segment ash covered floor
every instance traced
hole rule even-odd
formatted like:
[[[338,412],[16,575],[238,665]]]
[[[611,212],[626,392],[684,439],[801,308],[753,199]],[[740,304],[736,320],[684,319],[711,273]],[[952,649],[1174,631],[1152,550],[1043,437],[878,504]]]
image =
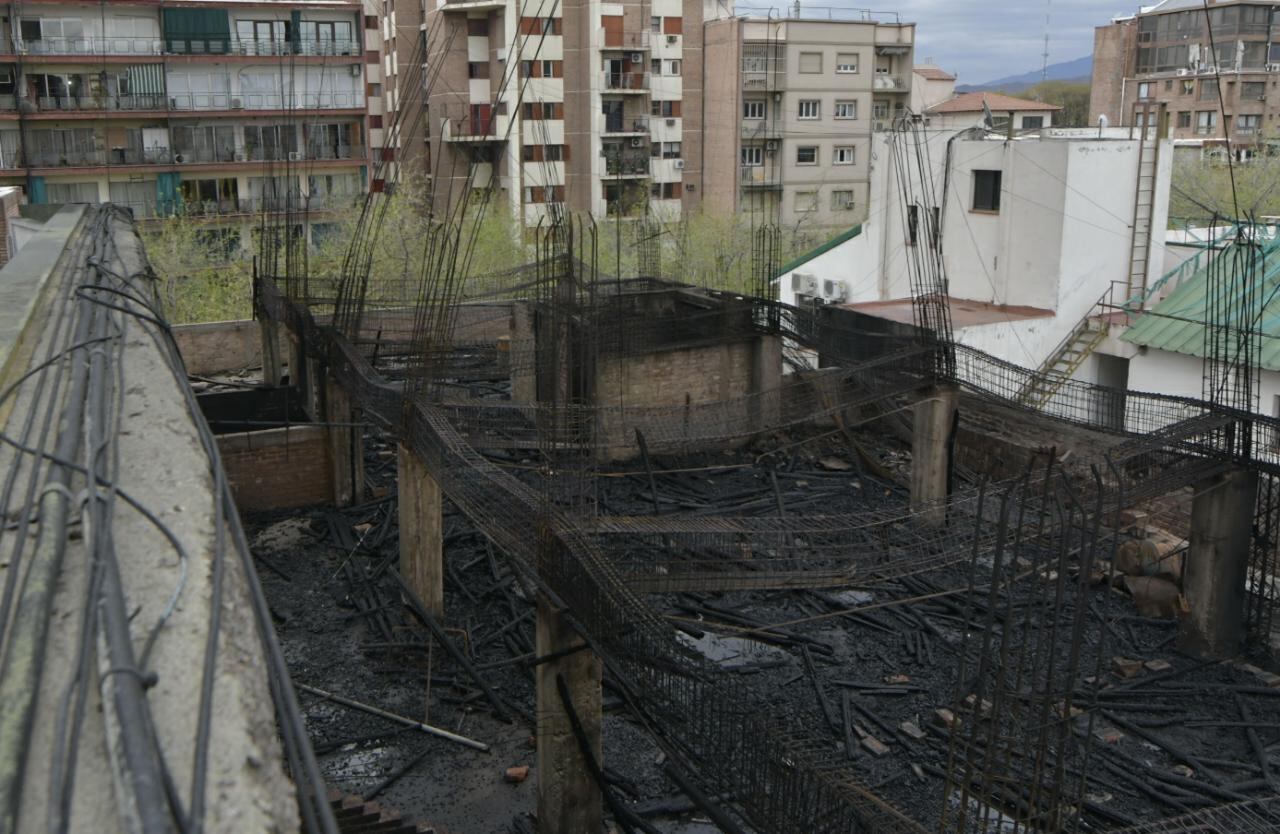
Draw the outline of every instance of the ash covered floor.
[[[534,745],[533,598],[467,520],[445,503],[446,626],[451,641],[516,714],[508,724],[494,718],[485,695],[402,604],[398,587],[385,570],[397,563],[394,447],[375,436],[366,436],[366,473],[373,501],[347,511],[317,510],[248,517],[251,541],[295,681],[488,743],[490,752],[475,751],[311,694],[301,693],[309,729],[328,781],[345,792],[382,801],[442,833],[532,831],[538,773]],[[956,763],[947,712],[956,715],[965,639],[987,617],[1016,644],[1022,618],[982,608],[982,595],[965,592],[989,582],[990,565],[977,561],[877,584],[832,590],[661,594],[647,600],[682,630],[680,639],[732,673],[779,714],[789,715],[850,760],[863,783],[932,830],[949,802],[944,775]],[[1205,663],[1177,653],[1175,619],[1140,616],[1128,594],[1099,579],[1084,601],[1084,644],[1105,643],[1095,673],[1105,682],[1101,696],[1074,721],[1074,732],[1093,734],[1088,759],[1067,764],[1085,784],[1084,820],[1089,830],[1110,830],[1227,802],[1272,795],[1280,765],[1280,689],[1266,672],[1239,664]],[[790,514],[845,512],[906,504],[903,488],[868,473],[843,442],[815,431],[813,437],[771,438],[764,447],[652,461],[662,512],[776,513],[780,499]],[[606,776],[623,800],[663,832],[715,832],[664,772],[665,757],[650,732],[613,689],[606,669],[604,741]],[[598,479],[598,501],[606,513],[639,515],[653,511],[653,492],[642,464],[611,467],[619,476]],[[908,456],[876,435],[859,436],[883,474],[900,471]],[[1022,601],[1007,610],[1049,617],[1050,607]],[[527,458],[497,460],[517,472],[537,470]],[[531,768],[521,783],[506,780],[508,767]]]

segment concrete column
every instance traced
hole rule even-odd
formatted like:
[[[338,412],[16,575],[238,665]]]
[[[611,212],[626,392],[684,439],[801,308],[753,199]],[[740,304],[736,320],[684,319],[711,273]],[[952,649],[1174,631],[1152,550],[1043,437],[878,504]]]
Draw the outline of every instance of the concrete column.
[[[280,349],[279,324],[264,314],[259,313],[259,320],[262,342],[262,360],[264,385],[271,387],[279,387],[283,379],[282,359]]]
[[[338,507],[349,506],[358,502],[362,499],[364,482],[362,433],[359,427],[353,425],[355,418],[349,395],[330,375],[326,373],[324,387],[324,420],[328,423],[327,428],[333,477],[334,502]]]
[[[1208,658],[1233,657],[1239,650],[1245,637],[1245,585],[1251,547],[1251,537],[1257,489],[1257,472],[1242,469],[1232,471],[1197,485],[1191,513],[1191,532],[1183,578],[1183,588],[1189,610],[1180,623],[1179,649],[1190,654]]]
[[[760,430],[764,430],[778,421],[781,409],[780,394],[779,390],[782,383],[782,341],[780,337],[768,335],[758,335],[752,343],[750,393],[756,396],[750,400],[752,412],[750,418],[753,426]]]
[[[923,520],[929,524],[940,525],[946,522],[946,510],[942,503],[948,496],[950,489],[951,458],[958,401],[958,390],[953,386],[934,386],[926,392],[914,407],[910,499],[912,511],[926,510]]]
[[[511,377],[511,398],[513,403],[521,405],[533,405],[537,400],[533,314],[530,306],[527,302],[517,301],[512,304],[509,347],[509,366]]]
[[[538,834],[581,834],[603,830],[602,797],[588,770],[556,686],[557,673],[564,676],[574,705],[597,761],[603,768],[601,727],[602,723],[601,662],[589,648],[538,664],[536,668],[538,805]],[[537,603],[536,650],[540,657],[582,646],[583,641],[568,624],[562,612],[540,595]]]
[[[300,341],[296,334],[289,330],[288,334],[288,373],[291,387],[300,395],[304,384],[305,368],[305,361],[303,357]]]
[[[399,524],[400,574],[432,615],[439,619],[444,616],[441,489],[438,484],[415,453],[401,443],[398,447],[397,469]]]

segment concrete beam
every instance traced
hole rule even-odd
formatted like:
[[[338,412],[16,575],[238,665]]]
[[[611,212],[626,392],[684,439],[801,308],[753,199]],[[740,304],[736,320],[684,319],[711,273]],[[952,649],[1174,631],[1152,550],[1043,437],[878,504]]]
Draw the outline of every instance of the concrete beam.
[[[1198,485],[1192,506],[1190,538],[1183,578],[1184,593],[1189,610],[1180,623],[1179,649],[1192,655],[1208,658],[1232,657],[1241,649],[1245,635],[1245,587],[1252,541],[1251,536],[1258,482],[1258,472],[1241,469],[1229,472]]]
[[[434,618],[444,619],[443,572],[442,498],[439,485],[413,451],[399,443],[397,459],[400,565],[400,574]]]
[[[264,385],[271,387],[279,387],[283,380],[283,372],[278,323],[264,315],[259,318],[262,344],[261,355]]]
[[[602,764],[602,662],[588,647],[539,664],[536,668],[538,805],[538,834],[579,834],[604,830],[602,796],[589,771],[557,690],[556,675],[564,675],[571,698],[597,762]],[[582,639],[570,626],[563,613],[540,594],[537,605],[536,650],[539,657],[583,647]]]
[[[954,386],[946,385],[930,388],[914,406],[910,500],[912,511],[924,512],[923,519],[929,524],[940,525],[946,522],[945,498],[949,495],[952,451],[956,425],[958,391]]]
[[[362,430],[354,425],[356,418],[349,394],[329,374],[325,374],[323,405],[324,421],[328,423],[329,450],[333,470],[334,502],[338,507],[349,506],[358,502],[362,499],[364,482]]]

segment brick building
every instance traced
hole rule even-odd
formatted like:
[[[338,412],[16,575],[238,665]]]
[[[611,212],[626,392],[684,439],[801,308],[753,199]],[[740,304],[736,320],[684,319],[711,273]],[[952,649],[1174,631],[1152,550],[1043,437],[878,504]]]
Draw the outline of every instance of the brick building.
[[[1280,107],[1280,21],[1271,4],[1251,2],[1216,2],[1206,10],[1202,3],[1189,0],[1173,0],[1152,6],[1136,15],[1118,18],[1096,29],[1090,109],[1092,120],[1104,115],[1112,125],[1142,125],[1144,118],[1154,118],[1162,106],[1169,135],[1190,145],[1210,146],[1230,139],[1246,155],[1274,139],[1280,129],[1275,116]]]
[[[115,0],[108,4],[28,0],[0,11],[0,184],[23,185],[32,204],[113,202],[130,206],[140,219],[183,213],[206,218],[232,244],[252,246],[244,233],[255,213],[291,205],[309,209],[312,229],[349,207],[368,189],[370,147],[380,146],[380,97],[367,95],[381,90],[378,20],[356,0],[196,0],[164,5],[148,0]]]

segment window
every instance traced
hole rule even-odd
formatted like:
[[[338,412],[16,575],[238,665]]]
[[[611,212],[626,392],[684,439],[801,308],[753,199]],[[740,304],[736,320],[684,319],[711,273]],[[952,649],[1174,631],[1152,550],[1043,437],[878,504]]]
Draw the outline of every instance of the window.
[[[766,118],[766,101],[762,100],[744,100],[743,105],[743,118],[755,120]]]
[[[1265,97],[1265,91],[1266,87],[1265,82],[1243,82],[1241,85],[1241,98],[1245,100],[1263,100]]]
[[[524,203],[553,203],[564,202],[564,185],[554,185],[552,186],[540,186],[524,187]]]
[[[1176,118],[1176,126],[1179,128],[1190,128],[1191,124],[1191,111],[1178,111]]]
[[[68,183],[46,183],[46,200],[49,204],[94,203],[99,203],[99,190],[96,182],[72,182]]]
[[[838,100],[835,102],[834,119],[844,119],[849,120],[857,118],[857,100]]]
[[[1184,80],[1182,83],[1182,93],[1185,95],[1193,94],[1195,90],[1195,82],[1192,80]]]
[[[998,212],[1000,208],[1001,186],[1002,172],[997,170],[973,170],[973,195],[972,210],[983,212]]]
[[[662,158],[667,159],[679,159],[681,156],[681,142],[664,142],[662,145]]]
[[[468,36],[488,37],[488,17],[483,18],[467,18],[467,32]]]
[[[664,117],[671,118],[680,117],[681,113],[681,101],[677,100],[655,100],[651,102],[651,115],[658,117]]]
[[[911,204],[907,206],[907,218],[906,241],[907,245],[914,246],[918,243],[919,219],[919,206],[916,204]]]
[[[655,76],[660,76],[662,73],[662,60],[658,58],[653,58],[651,61],[651,74]]]
[[[488,62],[468,62],[468,79],[485,79],[489,78],[489,66]]]
[[[667,35],[682,35],[683,18],[680,16],[668,16],[663,18],[663,33]]]
[[[677,59],[671,59],[666,62],[666,75],[673,76],[681,76],[681,60]]]
[[[1239,115],[1236,120],[1236,133],[1245,135],[1257,133],[1261,126],[1261,116],[1257,114]]]
[[[796,191],[794,197],[794,210],[798,212],[812,212],[817,210],[817,203],[818,191]]]
[[[1044,127],[1044,116],[1022,116],[1022,129],[1039,129]]]
[[[799,55],[799,62],[798,71],[801,73],[813,74],[822,72],[822,58],[823,56],[821,52],[801,52]]]
[[[850,211],[854,209],[854,192],[851,190],[834,190],[832,193],[832,210],[837,211]]]
[[[816,119],[820,118],[820,114],[821,100],[800,100],[798,108],[798,119]]]
[[[741,164],[745,167],[758,167],[763,165],[763,148],[759,146],[744,146],[741,150]]]
[[[1198,134],[1205,135],[1211,134],[1216,130],[1217,118],[1217,111],[1210,110],[1208,111],[1197,111],[1196,115],[1197,119],[1197,124],[1196,129]]]
[[[834,149],[833,164],[840,165],[851,165],[856,163],[855,146],[836,146]]]
[[[878,120],[886,120],[889,116],[889,105],[887,101],[877,100],[873,102],[873,111],[872,118]]]
[[[521,17],[519,30],[522,35],[558,35],[562,34],[562,17]]]
[[[1172,91],[1172,84],[1173,84],[1172,80],[1165,80],[1163,89],[1167,92]]]
[[[1138,89],[1137,96],[1139,100],[1146,100],[1152,98],[1153,86],[1151,82],[1140,82],[1138,85]]]
[[[563,118],[563,102],[524,102],[522,106],[522,115],[525,120],[551,120]]]
[[[818,150],[817,146],[801,146],[797,147],[796,160],[796,165],[816,165],[818,162]]]
[[[650,25],[650,31],[654,33],[660,33],[662,28],[662,18],[659,16],[651,16]]]
[[[1212,101],[1217,100],[1218,94],[1217,82],[1216,79],[1206,79],[1201,81],[1199,99],[1201,101]]]
[[[837,74],[849,74],[858,72],[858,53],[837,53],[835,70]]]
[[[672,182],[666,182],[662,183],[653,183],[651,187],[651,197],[654,199],[675,199],[679,197],[678,187],[680,183]]]

